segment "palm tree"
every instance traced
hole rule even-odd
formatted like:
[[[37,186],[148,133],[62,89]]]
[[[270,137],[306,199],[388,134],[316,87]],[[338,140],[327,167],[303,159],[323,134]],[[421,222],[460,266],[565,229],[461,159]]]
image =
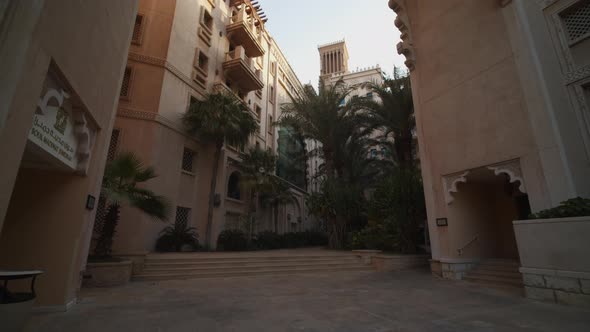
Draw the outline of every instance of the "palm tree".
[[[352,97],[348,104],[344,102],[353,89],[345,86],[342,79],[333,85],[320,84],[318,93],[309,85],[305,86],[301,96],[292,97],[290,103],[282,105],[282,114],[277,124],[286,127],[291,127],[300,132],[305,139],[312,139],[321,143],[320,154],[324,160],[324,167],[326,174],[330,177],[341,177],[344,165],[342,160],[338,158],[342,153],[346,140],[356,131],[362,129],[362,122],[357,111],[357,99]]]
[[[240,165],[242,172],[242,183],[249,193],[248,195],[249,199],[248,206],[249,236],[251,239],[254,215],[261,193],[270,191],[272,186],[272,177],[274,173],[277,157],[270,149],[264,150],[259,147],[254,147],[249,149],[246,153],[242,155],[242,161]]]
[[[246,105],[232,95],[223,93],[215,93],[213,94],[206,94],[203,100],[198,100],[190,105],[189,109],[183,116],[182,120],[189,133],[198,137],[204,142],[213,144],[215,148],[208,206],[206,236],[206,243],[211,246],[211,234],[216,186],[220,158],[222,149],[225,144],[242,147],[247,143],[248,139],[258,128],[257,122],[250,113]]]
[[[319,154],[324,160],[323,170],[326,176],[325,181],[332,182],[345,179],[347,171],[347,143],[352,137],[362,135],[365,130],[365,116],[359,111],[362,104],[359,98],[348,98],[354,88],[345,86],[344,81],[340,80],[332,85],[326,85],[321,81],[318,93],[310,86],[306,86],[300,96],[292,97],[291,102],[282,106],[283,112],[277,124],[293,128],[301,133],[305,139],[311,139],[320,142],[319,151],[311,151],[311,154]],[[350,219],[344,210],[334,210],[333,213],[324,213],[320,215],[327,220],[331,248],[340,248],[344,244],[346,225]]]
[[[386,79],[382,85],[372,83],[366,84],[370,89],[379,96],[380,101],[369,100],[364,102],[364,107],[368,110],[371,128],[379,130],[382,132],[380,139],[384,141],[391,140],[393,137],[394,154],[397,164],[401,167],[410,167],[414,165],[415,142],[414,135],[415,125],[415,121],[410,79],[408,75],[404,76],[395,67],[393,79]]]
[[[126,152],[119,155],[112,161],[106,165],[102,186],[101,194],[107,201],[109,205],[101,232],[95,250],[95,255],[99,257],[107,257],[111,256],[113,240],[120,217],[120,207],[125,204],[137,208],[151,217],[157,220],[166,220],[169,214],[170,208],[168,201],[163,197],[156,194],[149,190],[136,186],[140,184],[156,177],[154,168],[145,166],[132,152]]]
[[[262,202],[270,206],[273,210],[273,231],[278,232],[278,219],[279,207],[294,201],[295,200],[295,196],[291,190],[290,186],[283,180],[278,177],[274,176],[270,178],[270,185],[267,190],[263,191],[261,194],[261,198]]]

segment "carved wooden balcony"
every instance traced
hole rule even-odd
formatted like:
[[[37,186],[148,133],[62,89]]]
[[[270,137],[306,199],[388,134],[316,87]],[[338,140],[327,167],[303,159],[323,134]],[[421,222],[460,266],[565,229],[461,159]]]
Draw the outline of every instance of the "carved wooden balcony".
[[[229,23],[226,28],[228,38],[236,45],[240,45],[243,46],[248,57],[256,57],[264,55],[265,52],[263,47],[262,38],[262,34],[259,27],[256,25],[257,19],[252,15],[247,12],[247,5],[243,5],[238,9],[233,9],[233,14],[230,18]]]
[[[238,85],[240,90],[245,93],[264,88],[261,71],[254,66],[254,62],[251,58],[247,57],[244,48],[241,46],[237,46],[234,50],[227,53],[223,65],[225,76],[237,85]]]

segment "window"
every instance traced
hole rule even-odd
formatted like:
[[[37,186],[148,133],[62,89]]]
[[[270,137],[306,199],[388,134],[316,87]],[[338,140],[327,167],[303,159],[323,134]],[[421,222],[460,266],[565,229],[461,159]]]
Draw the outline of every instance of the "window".
[[[209,12],[209,11],[203,8],[204,13],[203,16],[202,20],[202,24],[211,31],[213,27],[213,19]]]
[[[130,85],[132,70],[129,66],[125,70],[121,88],[120,93],[120,97],[129,98],[130,92]]]
[[[175,223],[179,225],[186,225],[189,223],[190,219],[191,209],[189,208],[177,206],[176,210]]]
[[[274,103],[274,87],[271,85],[269,88],[269,101],[272,103]]]
[[[267,129],[268,127],[268,132],[271,136],[273,133],[273,119],[272,115],[269,115],[268,118]]]
[[[377,156],[377,150],[373,148],[373,149],[370,150],[370,157],[372,158],[376,158]]]
[[[195,68],[200,69],[201,73],[205,76],[209,75],[208,74],[208,64],[209,58],[201,51],[197,49],[196,54],[195,64]]]
[[[560,15],[567,34],[571,43],[579,41],[590,36],[590,1],[586,0],[582,0],[575,5],[567,9],[562,13]]]
[[[271,73],[274,77],[276,74],[276,62],[272,62],[271,65]]]
[[[340,102],[339,106],[345,106],[346,102],[345,98],[343,98]]]
[[[143,33],[143,23],[144,19],[143,15],[137,15],[136,18],[133,31],[132,38],[132,43],[137,44],[141,44],[142,37]]]
[[[113,161],[116,155],[119,142],[120,133],[120,129],[113,129],[112,133],[111,134],[111,138],[109,144],[107,156],[107,161]]]
[[[182,165],[182,170],[187,172],[194,173],[194,166],[195,152],[189,149],[185,148],[184,148],[183,152]]]
[[[255,104],[254,108],[257,118],[257,119],[259,122],[261,118],[261,114],[262,110],[260,106],[256,105]]]
[[[366,97],[369,98],[373,98],[373,92],[370,92],[366,94]]]
[[[237,172],[232,172],[228,180],[227,191],[227,197],[230,198],[234,199],[239,200],[241,199],[240,190],[240,174]]]

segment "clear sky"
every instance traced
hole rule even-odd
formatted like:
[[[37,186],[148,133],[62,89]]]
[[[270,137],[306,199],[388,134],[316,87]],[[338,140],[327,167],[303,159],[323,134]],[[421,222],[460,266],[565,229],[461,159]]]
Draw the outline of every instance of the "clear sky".
[[[277,42],[301,81],[305,84],[310,82],[317,87],[319,72],[319,54],[317,49],[318,45],[325,44],[345,38],[349,53],[349,69],[363,68],[379,64],[388,75],[392,73],[394,65],[403,67],[404,57],[397,54],[396,47],[400,34],[394,24],[395,13],[388,7],[386,0],[258,0],[269,20],[265,26]]]

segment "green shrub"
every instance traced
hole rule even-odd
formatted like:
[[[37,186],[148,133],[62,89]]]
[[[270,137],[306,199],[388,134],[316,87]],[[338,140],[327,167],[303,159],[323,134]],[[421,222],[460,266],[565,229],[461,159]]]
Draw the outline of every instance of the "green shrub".
[[[195,250],[199,249],[198,235],[194,227],[189,227],[184,223],[175,223],[174,225],[168,226],[162,230],[156,244],[156,250],[160,252],[177,252],[182,251],[184,246],[189,246],[191,250]]]
[[[255,238],[254,242],[257,249],[267,250],[285,248],[294,248],[314,246],[323,246],[327,245],[328,241],[327,235],[323,232],[315,231],[291,232],[282,234],[277,234],[276,232],[268,231],[259,233]]]
[[[391,220],[386,220],[379,223],[372,223],[361,230],[352,234],[352,249],[365,249],[391,251],[400,251],[400,246],[399,231],[398,231],[395,223]]]
[[[282,236],[275,232],[269,231],[265,231],[257,234],[254,240],[255,246],[259,249],[265,250],[278,249],[282,247],[282,240],[283,242]]]
[[[225,230],[220,233],[217,240],[217,250],[222,251],[244,251],[249,249],[247,237],[245,233],[241,230],[233,229],[228,229],[230,230]]]
[[[590,199],[581,198],[580,196],[576,198],[570,199],[561,203],[559,206],[541,211],[535,214],[531,214],[528,219],[541,219],[560,218],[577,217],[586,216],[590,216]]]

